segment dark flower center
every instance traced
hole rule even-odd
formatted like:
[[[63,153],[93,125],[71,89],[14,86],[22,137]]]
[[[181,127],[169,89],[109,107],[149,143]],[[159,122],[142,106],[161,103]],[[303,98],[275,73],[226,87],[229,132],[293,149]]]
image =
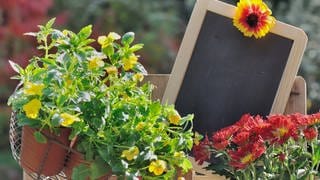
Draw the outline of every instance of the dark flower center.
[[[247,24],[252,28],[256,27],[258,23],[258,22],[259,17],[255,14],[253,13],[249,15],[246,19]]]

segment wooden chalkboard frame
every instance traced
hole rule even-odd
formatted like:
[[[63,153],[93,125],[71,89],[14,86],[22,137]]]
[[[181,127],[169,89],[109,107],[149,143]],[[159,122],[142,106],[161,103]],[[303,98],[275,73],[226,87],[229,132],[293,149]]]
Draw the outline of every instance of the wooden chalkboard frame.
[[[162,100],[162,103],[174,104],[179,93],[180,88],[183,82],[186,71],[187,71],[189,62],[193,53],[195,45],[205,17],[207,12],[213,12],[217,14],[229,18],[231,22],[235,12],[235,6],[216,0],[197,0],[183,39],[170,77]],[[271,31],[271,33],[287,38],[293,41],[293,43],[283,75],[281,78],[279,86],[270,111],[270,114],[274,114],[283,113],[285,109],[295,77],[296,77],[307,42],[307,37],[303,30],[281,22],[277,20],[275,25]]]

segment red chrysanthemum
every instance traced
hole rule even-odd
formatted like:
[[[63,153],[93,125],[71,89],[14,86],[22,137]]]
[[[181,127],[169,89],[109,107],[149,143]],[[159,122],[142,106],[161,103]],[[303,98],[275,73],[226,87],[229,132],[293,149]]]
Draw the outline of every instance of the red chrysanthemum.
[[[231,166],[236,169],[245,169],[249,164],[253,162],[261,156],[266,150],[266,148],[264,142],[260,137],[258,140],[253,143],[248,144],[244,146],[239,147],[237,150],[232,150],[228,151],[228,153],[231,159],[230,163],[230,167]]]
[[[303,130],[304,135],[306,140],[310,141],[316,138],[318,135],[317,129],[313,127],[309,127],[309,128]]]
[[[294,138],[296,141],[298,138],[296,124],[294,124],[288,116],[280,115],[272,115],[274,116],[269,116],[267,121],[270,125],[268,129],[267,130],[267,134],[263,137],[270,140],[272,144],[275,143],[280,144],[280,145],[287,141],[290,137]]]
[[[199,143],[198,145],[194,145],[192,151],[193,154],[195,158],[195,161],[198,162],[199,165],[202,165],[204,161],[206,161],[210,159],[211,155],[210,149],[211,143],[209,140],[209,139],[206,135],[204,139],[204,140]]]
[[[317,114],[313,114],[309,116],[307,123],[307,125],[312,126],[313,125],[320,124],[320,113],[315,113]]]
[[[239,128],[236,126],[229,126],[227,127],[222,129],[214,133],[212,137],[213,145],[213,147],[217,150],[222,150],[226,148],[229,144],[232,136]]]
[[[288,118],[290,118],[292,122],[296,124],[296,126],[301,128],[307,125],[308,125],[309,117],[310,116],[302,114],[300,113],[296,113],[294,114],[288,115]]]
[[[243,131],[238,133],[232,138],[232,142],[240,146],[248,143],[249,142],[250,132],[246,131]]]

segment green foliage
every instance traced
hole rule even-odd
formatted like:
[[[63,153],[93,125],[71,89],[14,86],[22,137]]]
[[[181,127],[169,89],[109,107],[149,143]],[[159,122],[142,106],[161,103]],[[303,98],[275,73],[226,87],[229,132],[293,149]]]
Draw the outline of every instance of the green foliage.
[[[41,133],[42,129],[47,128],[55,132],[62,126],[72,129],[70,140],[77,136],[77,150],[84,154],[85,159],[89,164],[81,164],[75,168],[71,176],[75,179],[96,179],[110,171],[118,176],[133,179],[139,176],[144,177],[170,179],[177,174],[177,168],[181,168],[186,173],[192,166],[186,155],[186,151],[190,150],[193,144],[192,135],[192,124],[193,114],[182,118],[172,105],[161,105],[159,101],[150,100],[153,87],[150,83],[140,84],[147,72],[142,64],[138,61],[138,57],[135,53],[142,48],[143,44],[134,44],[135,34],[131,32],[125,33],[122,37],[116,33],[112,32],[107,35],[98,37],[97,41],[101,47],[100,51],[93,48],[90,44],[95,39],[90,39],[92,31],[92,25],[86,26],[77,33],[67,30],[62,31],[52,28],[54,18],[43,26],[39,26],[40,32],[26,34],[36,37],[39,44],[38,48],[45,53],[41,56],[34,56],[25,69],[10,61],[10,63],[19,75],[21,87],[11,95],[8,103],[13,109],[21,126],[27,125],[39,129],[34,135],[38,142],[46,143],[46,139]],[[160,169],[154,170],[156,162],[161,165]]]

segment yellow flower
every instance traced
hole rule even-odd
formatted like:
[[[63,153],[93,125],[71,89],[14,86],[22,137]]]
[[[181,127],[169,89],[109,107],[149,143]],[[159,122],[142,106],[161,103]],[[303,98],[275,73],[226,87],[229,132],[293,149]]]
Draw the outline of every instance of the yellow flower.
[[[41,107],[41,102],[37,99],[32,99],[32,100],[23,106],[23,110],[25,111],[27,117],[33,119],[37,118],[39,113],[39,111]]]
[[[178,151],[180,152],[174,152],[174,157],[179,158],[184,158],[185,157],[185,153],[182,151]]]
[[[139,122],[136,127],[136,130],[139,131],[143,130],[145,126],[145,123],[143,122]]]
[[[121,38],[122,37],[118,34],[114,32],[111,32],[107,35],[109,36],[99,36],[98,39],[98,43],[102,46],[100,47],[104,48],[108,46],[112,44],[111,43],[115,40],[117,40]]]
[[[139,152],[139,151],[138,147],[134,146],[132,147],[128,150],[124,150],[122,153],[121,157],[125,158],[129,161],[133,160],[134,159],[138,156]]]
[[[105,66],[104,65],[104,61],[99,57],[95,56],[90,59],[89,60],[89,69],[92,69],[90,70],[95,69],[101,67]]]
[[[110,74],[114,74],[118,73],[118,71],[117,67],[113,66],[108,66],[110,67],[106,67],[105,69],[110,76]]]
[[[24,89],[24,93],[27,95],[37,95],[41,96],[42,95],[42,91],[44,87],[44,84],[39,84],[28,82],[27,82]]]
[[[183,177],[178,177],[177,180],[185,180],[185,178]]]
[[[136,63],[137,65],[137,60],[138,60],[137,56],[133,54],[134,55],[129,56],[129,58],[125,58],[121,61],[123,61],[123,67],[125,71],[127,71],[133,68]]]
[[[179,125],[181,118],[181,117],[177,111],[175,110],[173,110],[173,111],[169,113],[168,118],[170,123],[175,125]]]
[[[234,26],[236,26],[244,35],[245,36],[249,37],[253,36],[256,38],[260,38],[265,36],[275,24],[276,21],[274,17],[271,16],[272,12],[271,11],[265,3],[260,0],[240,0],[237,4],[233,21]]]
[[[140,82],[144,79],[144,75],[141,73],[137,73],[133,75],[133,80],[135,81],[139,81]]]
[[[71,125],[75,122],[80,121],[80,120],[77,116],[71,115],[67,113],[63,113],[59,116],[62,118],[62,122],[60,124],[65,127],[69,127]]]
[[[199,145],[200,144],[200,140],[203,138],[202,135],[201,135],[197,132],[195,132],[194,135],[194,139],[193,140],[195,145]]]
[[[148,170],[152,173],[153,172],[156,176],[157,174],[157,176],[162,174],[167,170],[167,166],[165,161],[161,160],[155,160],[157,161],[152,161],[149,166]]]

